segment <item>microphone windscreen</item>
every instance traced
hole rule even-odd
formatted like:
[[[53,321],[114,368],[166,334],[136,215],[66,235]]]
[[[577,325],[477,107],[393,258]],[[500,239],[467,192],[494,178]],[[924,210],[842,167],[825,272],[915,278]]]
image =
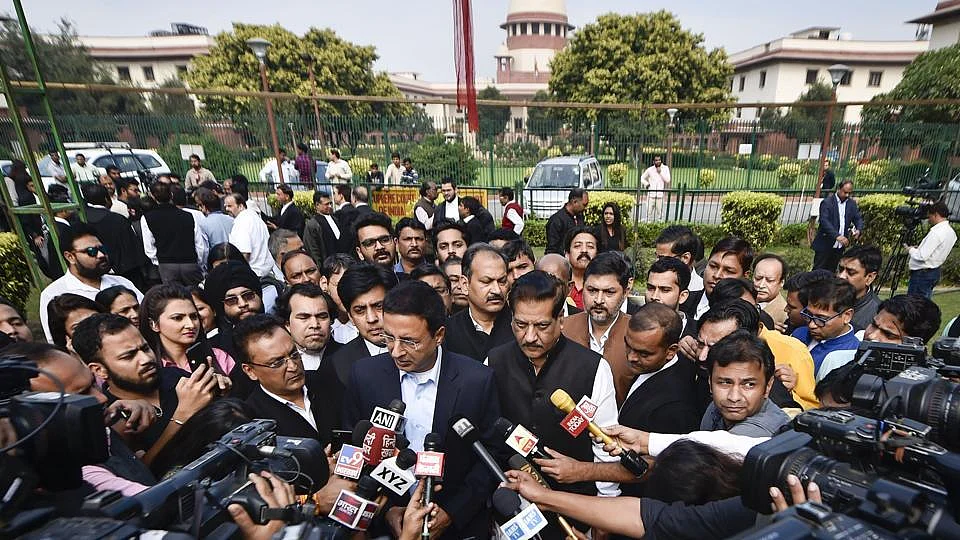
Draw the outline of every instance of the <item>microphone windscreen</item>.
[[[437,451],[439,450],[441,445],[442,439],[440,435],[436,433],[431,432],[426,435],[424,439],[424,450]]]
[[[518,514],[520,510],[521,502],[519,495],[515,492],[505,487],[499,487],[494,492],[492,496],[492,503],[497,512],[503,517],[510,518]]]
[[[373,425],[369,420],[363,419],[358,422],[354,428],[351,437],[352,446],[362,447],[367,433]]]
[[[402,400],[398,399],[393,399],[390,403],[388,407],[389,410],[396,412],[402,415],[405,411],[406,405]]]
[[[452,422],[452,427],[459,437],[465,441],[465,442],[472,443],[479,439],[479,434],[471,422],[466,418],[461,416],[459,417],[455,417]]]
[[[576,404],[567,392],[562,389],[557,389],[552,394],[550,398],[552,404],[563,412],[568,413],[573,410]]]
[[[392,457],[395,449],[396,437],[393,431],[379,426],[374,425],[368,431],[366,436],[363,441],[363,456],[366,462],[370,465],[375,466],[385,459]]]
[[[494,433],[507,437],[513,430],[515,426],[511,421],[505,418],[501,417],[496,420],[494,424]]]
[[[409,448],[406,448],[399,452],[396,458],[396,463],[397,467],[403,470],[408,470],[416,464],[417,460],[417,453],[413,450]]]

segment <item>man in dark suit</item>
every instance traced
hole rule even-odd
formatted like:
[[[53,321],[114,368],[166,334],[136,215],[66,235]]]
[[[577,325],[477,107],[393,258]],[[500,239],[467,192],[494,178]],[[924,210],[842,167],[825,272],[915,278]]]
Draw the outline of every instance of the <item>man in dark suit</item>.
[[[350,236],[350,229],[344,229],[334,216],[331,196],[327,191],[317,190],[314,194],[313,199],[315,210],[315,215],[305,222],[303,237],[304,248],[317,264],[322,264],[327,257],[338,252],[339,243],[344,236]]]
[[[270,315],[258,314],[243,320],[234,329],[236,351],[244,372],[255,384],[246,402],[256,417],[274,419],[277,423],[277,435],[317,439],[324,447],[332,440],[332,430],[340,426],[338,414],[344,390],[330,368],[321,364],[321,369],[308,372],[304,370],[300,351],[289,333],[278,319]]]
[[[497,447],[499,442],[493,439],[493,424],[499,416],[498,396],[492,370],[474,360],[451,352],[445,346],[444,305],[440,295],[424,282],[412,280],[403,283],[388,293],[383,302],[383,309],[389,352],[357,361],[351,372],[343,418],[344,425],[354,425],[361,420],[369,418],[375,407],[386,407],[393,399],[400,399],[406,404],[404,433],[413,449],[421,452],[426,434],[435,433],[441,437],[441,447],[445,452],[444,489],[436,494],[437,514],[431,519],[430,536],[444,538],[486,538],[489,520],[485,502],[497,485],[496,479],[478,458],[469,445],[451,430],[452,419],[464,416],[475,426],[488,446]],[[405,508],[395,507],[387,511],[385,519],[398,537]]]
[[[827,197],[821,203],[819,209],[819,223],[817,233],[811,245],[815,253],[813,269],[825,269],[831,272],[835,272],[841,256],[845,248],[850,245],[850,240],[858,237],[863,228],[863,220],[856,203],[851,197],[853,189],[851,180],[843,180],[839,184],[835,194]]]
[[[370,263],[359,263],[345,270],[337,285],[337,294],[360,335],[344,345],[331,359],[338,378],[344,385],[348,382],[351,369],[358,360],[387,352],[384,342],[383,304],[386,293],[397,284],[396,275],[389,269]]]
[[[98,236],[108,251],[115,272],[128,279],[139,289],[145,289],[142,269],[146,260],[142,242],[134,232],[128,219],[109,210],[111,203],[110,197],[105,187],[95,183],[84,183],[82,187],[82,193],[87,205],[85,210],[88,224],[97,230]]]
[[[351,201],[352,205],[356,211],[355,221],[374,211],[369,204],[369,194],[367,188],[362,186],[356,186],[351,192]]]
[[[461,219],[459,211],[460,201],[456,182],[451,177],[444,177],[441,181],[441,193],[443,197],[443,201],[437,206],[434,215],[434,226],[444,221],[460,222]]]
[[[294,202],[294,193],[291,187],[286,184],[281,184],[276,187],[275,193],[281,206],[280,214],[272,222],[268,222],[268,226],[271,230],[282,229],[292,230],[302,237],[305,224],[305,218],[302,212]]]
[[[331,323],[337,314],[337,307],[331,298],[314,282],[304,282],[289,287],[278,299],[275,305],[275,314],[285,325],[300,351],[304,368],[309,372],[318,371],[332,364],[331,357],[343,346],[332,338]]]
[[[354,249],[354,237],[352,233],[352,227],[357,215],[357,210],[351,203],[351,187],[347,184],[338,184],[333,187],[333,201],[335,209],[333,216],[336,221],[341,228],[342,233],[339,241],[337,245],[337,251],[343,253],[352,253]]]
[[[452,351],[482,362],[486,359],[488,352],[496,346],[513,341],[511,326],[512,315],[505,299],[508,293],[507,272],[507,262],[503,253],[486,244],[479,243],[471,246],[466,250],[462,262],[463,276],[460,281],[467,287],[468,308],[450,317],[447,323],[448,348]]]

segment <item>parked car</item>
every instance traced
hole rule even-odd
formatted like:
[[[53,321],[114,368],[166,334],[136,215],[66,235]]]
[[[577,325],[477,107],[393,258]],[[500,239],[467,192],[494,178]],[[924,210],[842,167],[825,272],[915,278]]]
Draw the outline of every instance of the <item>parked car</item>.
[[[602,172],[596,157],[591,155],[550,157],[537,164],[524,189],[523,198],[523,206],[525,214],[533,214],[541,218],[548,218],[565,204],[570,190],[575,188],[600,189],[605,185]]]
[[[12,166],[12,160],[0,160],[0,173],[2,173],[2,176],[9,176],[9,173]]]
[[[169,167],[157,152],[148,149],[130,148],[126,143],[68,143],[64,145],[71,164],[76,162],[76,154],[83,154],[88,162],[104,171],[107,166],[114,165],[120,169],[122,177],[138,178],[146,186],[152,178],[160,174],[166,174],[171,172]],[[49,168],[52,161],[49,155],[45,155],[37,164],[46,190],[55,181]]]

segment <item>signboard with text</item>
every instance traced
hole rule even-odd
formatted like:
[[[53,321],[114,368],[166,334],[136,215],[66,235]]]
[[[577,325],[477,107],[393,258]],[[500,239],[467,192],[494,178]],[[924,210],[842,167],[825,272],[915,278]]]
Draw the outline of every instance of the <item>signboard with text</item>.
[[[372,192],[372,205],[374,209],[391,217],[396,218],[413,215],[413,207],[420,198],[419,187],[388,186]],[[471,196],[476,197],[484,207],[488,207],[487,190],[460,186],[458,190],[458,197]],[[438,203],[443,201],[442,196],[438,198]]]

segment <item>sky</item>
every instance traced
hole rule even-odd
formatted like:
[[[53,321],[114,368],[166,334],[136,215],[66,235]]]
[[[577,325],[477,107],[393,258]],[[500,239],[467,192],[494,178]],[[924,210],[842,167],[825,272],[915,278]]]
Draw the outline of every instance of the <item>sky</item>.
[[[122,0],[22,0],[28,20],[34,29],[52,32],[61,16],[73,21],[83,35],[145,35],[152,30],[169,29],[170,22],[184,22],[208,28],[212,34],[229,29],[233,21],[260,24],[278,23],[301,35],[310,27],[329,27],[352,43],[375,46],[380,57],[374,69],[391,72],[418,72],[424,80],[441,82],[454,80],[452,6],[451,0],[278,0],[163,0],[157,3]],[[809,26],[834,26],[852,34],[854,39],[878,40],[913,39],[915,26],[903,22],[933,11],[936,0],[675,0],[670,3],[641,0],[567,0],[569,22],[578,27],[595,20],[597,16],[608,12],[631,13],[654,11],[666,7],[679,17],[684,28],[703,34],[707,48],[722,47],[731,53],[757,45]],[[494,55],[506,34],[499,26],[505,19],[509,0],[473,0],[474,45],[478,80],[495,76]],[[12,0],[0,0],[0,12],[14,13]]]

